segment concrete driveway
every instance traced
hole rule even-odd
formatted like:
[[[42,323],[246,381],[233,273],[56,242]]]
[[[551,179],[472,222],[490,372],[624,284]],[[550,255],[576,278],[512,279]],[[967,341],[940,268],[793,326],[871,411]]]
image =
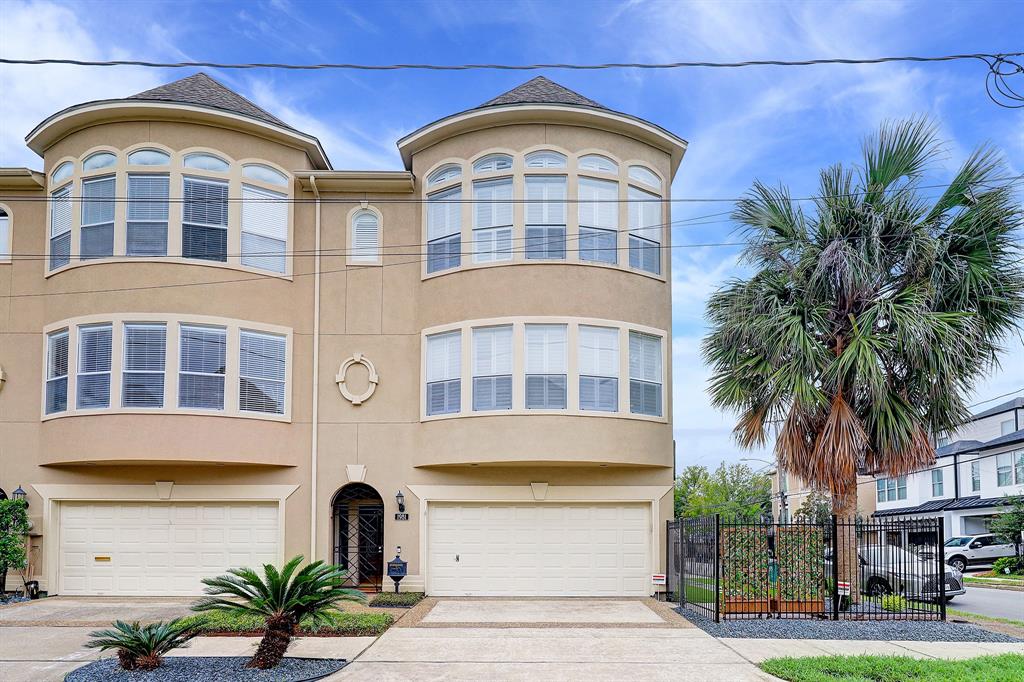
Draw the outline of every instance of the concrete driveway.
[[[427,599],[362,653],[342,671],[327,679],[334,681],[389,680],[397,681],[498,679],[537,682],[543,680],[718,680],[736,682],[773,679],[729,648],[687,622],[665,605],[642,599],[625,600]]]

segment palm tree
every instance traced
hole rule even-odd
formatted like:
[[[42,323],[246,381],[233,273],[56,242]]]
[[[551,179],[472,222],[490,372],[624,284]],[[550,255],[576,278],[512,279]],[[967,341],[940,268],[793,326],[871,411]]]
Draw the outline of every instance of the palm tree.
[[[763,447],[776,427],[775,455],[781,467],[832,496],[833,512],[845,520],[855,517],[857,472],[897,476],[918,470],[934,462],[932,436],[964,422],[970,415],[965,398],[976,382],[997,366],[1002,342],[1019,329],[1024,306],[1024,272],[1019,230],[1024,218],[1010,187],[998,184],[1005,172],[997,152],[984,146],[973,153],[933,203],[920,186],[924,172],[942,154],[935,127],[922,119],[888,123],[863,143],[863,165],[857,171],[836,165],[821,171],[815,209],[805,212],[783,186],[776,190],[757,181],[731,216],[744,227],[748,241],[742,259],[755,271],[749,278],[732,280],[711,296],[706,307],[710,329],[701,349],[713,372],[709,391],[715,406],[739,413],[734,435],[741,447]],[[840,571],[855,584],[855,558],[840,556]]]
[[[364,595],[360,591],[342,587],[348,574],[343,568],[318,561],[309,564],[295,572],[305,557],[295,556],[279,572],[273,565],[265,564],[263,578],[251,568],[232,569],[220,577],[203,579],[206,596],[191,607],[196,611],[220,610],[236,614],[253,614],[263,617],[266,623],[265,632],[255,654],[246,667],[264,669],[274,668],[280,663],[300,622],[309,617],[314,624],[328,623],[334,606],[340,601],[365,601]]]

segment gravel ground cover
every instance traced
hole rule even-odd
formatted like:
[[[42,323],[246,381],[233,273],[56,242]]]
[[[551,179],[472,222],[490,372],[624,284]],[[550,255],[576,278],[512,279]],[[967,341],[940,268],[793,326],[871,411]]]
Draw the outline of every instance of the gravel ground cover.
[[[712,636],[730,638],[861,640],[906,641],[1018,642],[1023,640],[1004,634],[990,631],[970,624],[933,621],[892,620],[888,621],[846,621],[775,619],[725,620],[718,623],[681,608],[679,613]]]
[[[300,682],[319,679],[342,669],[346,663],[344,659],[285,658],[276,668],[268,670],[248,669],[244,667],[249,657],[167,657],[159,669],[152,671],[126,671],[120,668],[116,658],[104,658],[77,669],[67,675],[66,682],[160,682]]]
[[[26,596],[21,596],[9,595],[7,596],[0,596],[0,606],[28,601],[32,600]]]

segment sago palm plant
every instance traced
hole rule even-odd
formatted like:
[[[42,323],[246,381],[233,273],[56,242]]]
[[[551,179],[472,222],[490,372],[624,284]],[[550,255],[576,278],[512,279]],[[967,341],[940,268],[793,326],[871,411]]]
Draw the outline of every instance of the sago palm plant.
[[[115,621],[112,629],[90,632],[92,639],[84,645],[89,648],[97,648],[102,651],[116,649],[120,665],[124,670],[153,670],[161,665],[162,656],[173,649],[184,646],[192,634],[191,629],[179,619],[168,622],[159,622],[143,625],[138,622]]]
[[[863,166],[855,171],[838,165],[822,170],[813,210],[805,211],[784,187],[775,190],[758,182],[735,208],[732,218],[744,226],[748,242],[743,255],[753,275],[731,281],[710,297],[706,308],[710,327],[702,352],[713,371],[709,392],[715,406],[739,413],[734,433],[741,447],[764,446],[774,431],[778,465],[832,496],[834,513],[851,520],[856,512],[857,472],[899,476],[925,467],[934,461],[933,435],[959,425],[970,416],[966,398],[974,385],[997,365],[1002,343],[1019,330],[1024,306],[1024,271],[1021,246],[1022,208],[996,151],[984,147],[971,154],[945,189],[921,188],[923,174],[942,152],[934,127],[922,119],[886,124],[863,144]],[[852,577],[853,559],[839,559],[845,576]]]
[[[266,626],[264,635],[253,657],[246,667],[264,669],[276,667],[284,656],[299,623],[307,617],[315,623],[329,623],[329,614],[339,601],[365,601],[364,595],[357,590],[342,587],[348,573],[342,568],[319,561],[311,563],[298,570],[305,557],[295,556],[279,572],[272,564],[263,565],[263,577],[251,568],[232,569],[225,575],[215,578],[202,579],[208,595],[191,607],[196,611],[220,610],[240,614],[255,614],[264,618]]]

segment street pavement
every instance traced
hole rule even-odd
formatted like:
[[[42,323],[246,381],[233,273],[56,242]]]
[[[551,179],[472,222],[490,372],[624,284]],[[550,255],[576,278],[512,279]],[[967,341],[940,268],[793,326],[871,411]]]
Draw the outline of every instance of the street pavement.
[[[955,597],[949,606],[954,609],[983,616],[1003,618],[1024,621],[1024,591],[1016,591],[983,587],[973,584],[967,584],[966,593]]]

